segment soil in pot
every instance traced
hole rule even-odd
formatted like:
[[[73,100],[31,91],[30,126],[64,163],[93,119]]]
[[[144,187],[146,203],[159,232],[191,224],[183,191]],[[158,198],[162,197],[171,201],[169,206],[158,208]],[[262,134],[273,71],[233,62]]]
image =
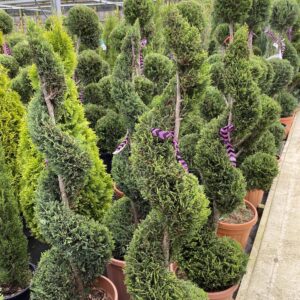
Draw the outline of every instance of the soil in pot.
[[[217,292],[211,292],[207,293],[208,295],[209,300],[231,300],[233,299],[233,295],[236,290],[237,290],[238,286],[239,285],[235,285],[223,291]]]
[[[30,298],[30,286],[29,286],[24,289],[20,288],[2,287],[1,291],[4,296],[4,300],[29,300]],[[32,273],[35,271],[35,265],[31,264],[29,264],[29,267]]]
[[[260,203],[261,203],[263,198],[264,192],[263,190],[259,190],[255,189],[257,190],[252,190],[248,191],[246,196],[245,199],[251,203],[256,209]]]
[[[249,201],[245,200],[247,208],[243,207],[240,211],[236,211],[219,221],[218,225],[217,234],[219,236],[228,236],[235,240],[239,242],[244,249],[247,244],[248,238],[253,227],[257,223],[258,215],[256,209]]]
[[[112,258],[108,264],[107,265],[107,275],[110,280],[114,283],[118,291],[118,294],[121,300],[130,300],[130,296],[127,291],[126,285],[125,284],[125,280],[124,269],[126,264],[125,261]]]
[[[100,276],[94,281],[93,286],[90,293],[88,297],[88,300],[117,300],[119,299],[117,290],[115,286],[112,282],[112,281],[107,278],[104,276]]]

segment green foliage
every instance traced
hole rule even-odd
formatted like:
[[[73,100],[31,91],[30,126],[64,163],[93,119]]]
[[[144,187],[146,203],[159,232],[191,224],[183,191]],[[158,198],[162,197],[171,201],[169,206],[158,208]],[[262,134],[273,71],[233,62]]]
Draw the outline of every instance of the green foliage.
[[[89,122],[91,128],[95,131],[96,124],[99,119],[105,115],[105,108],[96,104],[90,103],[88,103],[84,105],[85,116]]]
[[[269,129],[272,134],[273,134],[276,148],[278,151],[280,148],[285,135],[284,127],[280,122],[278,119],[276,123],[275,121],[274,123]]]
[[[294,69],[294,74],[296,74],[298,72],[300,64],[300,61],[299,56],[296,49],[291,42],[287,41],[285,41],[286,47],[285,51],[283,55],[283,58],[289,61],[291,65]]]
[[[278,163],[276,157],[272,155],[260,152],[258,152],[253,155],[246,158],[241,166],[241,169],[246,179],[247,185],[247,190],[260,189],[265,191],[269,190],[274,179],[278,173]]]
[[[251,9],[252,1],[253,0],[216,0],[214,3],[214,12],[217,19],[226,23],[243,23],[246,19],[248,15],[249,10]]]
[[[99,54],[92,50],[86,50],[82,52],[81,52],[79,56],[78,57],[78,64],[76,70],[76,75],[82,84],[86,85],[93,82],[98,82],[100,79],[109,74],[109,67],[108,63],[101,58]]]
[[[10,86],[10,82],[8,78],[4,69],[0,67],[0,142],[5,152],[5,160],[11,171],[14,179],[17,173],[16,168],[16,160],[19,137],[21,125],[21,121],[25,112],[24,108],[17,93],[11,90]]]
[[[230,34],[228,24],[224,23],[220,24],[215,28],[214,34],[215,38],[220,45],[224,45],[224,42],[225,40],[229,35]]]
[[[181,15],[187,20],[189,24],[195,27],[201,32],[203,31],[205,24],[204,18],[202,12],[202,7],[200,3],[196,1],[190,1],[184,0],[186,1],[182,1],[177,4],[177,7]]]
[[[225,68],[224,63],[222,59],[222,56],[218,54],[214,54],[208,58],[208,62],[210,65],[210,70],[212,85],[216,87],[218,89],[223,92],[225,91],[225,75],[224,77],[225,72]]]
[[[196,300],[207,300],[207,294],[189,281],[181,280],[177,279],[174,273],[168,272],[168,266],[164,266],[164,255],[162,249],[163,229],[161,225],[164,218],[162,214],[155,210],[152,210],[145,220],[135,232],[134,236],[131,242],[125,259],[127,264],[125,269],[126,279],[126,286],[130,294],[134,296],[134,299],[141,300],[150,300],[154,299],[161,300],[180,300],[185,299]]]
[[[29,46],[28,41],[24,40],[16,44],[12,49],[12,53],[18,63],[21,67],[32,64],[32,54]]]
[[[113,110],[107,109],[104,116],[99,118],[95,126],[95,131],[97,135],[98,139],[98,147],[102,153],[112,153],[115,149],[117,145],[119,139],[123,137],[126,132],[126,125],[123,118],[117,113]]]
[[[1,65],[8,70],[8,74],[10,78],[14,78],[17,74],[19,69],[19,65],[16,59],[12,56],[1,54],[0,55],[0,65]]]
[[[287,91],[283,90],[276,96],[276,100],[280,105],[282,110],[281,113],[281,117],[287,117],[291,116],[298,105],[298,101],[297,100],[292,94]]]
[[[201,117],[207,121],[211,121],[210,120],[219,116],[223,113],[226,107],[226,104],[223,96],[219,90],[212,86],[209,86],[206,92],[205,98],[201,99],[200,106]]]
[[[133,25],[136,21],[138,19],[139,19],[140,25],[143,33],[144,33],[144,29],[146,25],[150,22],[150,20],[152,17],[154,12],[154,8],[153,1],[149,0],[125,0],[124,3],[124,13],[125,19],[129,24]]]
[[[23,232],[23,228],[19,213],[17,201],[15,197],[16,191],[12,185],[13,181],[9,167],[5,163],[5,154],[2,145],[0,145],[0,175],[1,173],[0,182],[0,222],[1,226],[0,237],[0,287],[9,286],[7,287],[22,288],[28,287],[30,279],[29,262],[29,258],[27,252],[27,240]]]
[[[86,6],[80,5],[76,5],[70,9],[66,20],[66,24],[69,30],[72,34],[77,36],[82,44],[88,48],[93,49],[98,48],[100,35],[101,35],[101,29],[98,17],[95,11],[91,8]]]
[[[42,154],[37,150],[32,141],[29,135],[26,119],[25,117],[22,121],[20,131],[20,139],[18,147],[17,158],[17,164],[18,170],[21,175],[19,181],[19,199],[21,210],[26,222],[27,227],[30,228],[31,232],[34,236],[40,240],[43,240],[40,230],[39,225],[39,221],[35,214],[36,205],[35,192],[37,188],[38,184],[38,180],[42,171],[44,170],[45,166],[45,160]]]
[[[146,78],[143,76],[136,76],[134,79],[134,88],[136,92],[144,103],[147,105],[151,102],[153,97],[154,83],[150,80]]]
[[[272,0],[252,0],[252,5],[250,11],[249,9],[248,17],[246,21],[247,25],[248,25],[250,30],[253,31],[259,29],[262,25],[268,21],[270,15],[271,5]]]
[[[137,225],[134,224],[134,218],[132,210],[132,204],[130,199],[126,196],[114,202],[110,210],[106,214],[104,218],[103,223],[109,230],[112,234],[113,240],[115,245],[113,253],[113,257],[117,259],[123,259],[128,247],[130,242],[132,239],[134,231]]]
[[[152,81],[154,85],[154,94],[156,95],[160,95],[163,91],[174,74],[174,66],[171,60],[165,56],[161,54],[157,53],[150,53],[145,57],[144,64],[144,73],[145,77]]]
[[[22,102],[25,104],[29,103],[30,100],[33,95],[34,92],[29,75],[29,67],[21,68],[18,74],[12,81],[11,88],[19,94]]]
[[[234,42],[230,44],[229,48],[224,59],[225,63],[225,87],[226,97],[234,99],[232,113],[232,121],[235,127],[234,140],[237,141],[243,139],[250,134],[261,114],[261,108],[259,96],[259,90],[252,78],[249,57],[249,51],[247,43],[248,31],[246,27],[242,27],[235,33]]]
[[[113,29],[109,36],[109,43],[111,50],[115,50],[116,52],[117,53],[121,52],[122,43],[127,33],[128,27],[129,29],[128,25],[123,22],[119,22],[121,23]],[[115,54],[115,59],[117,55],[117,54]]]
[[[287,31],[286,30],[295,24],[299,16],[299,4],[295,1],[297,0],[276,0],[273,4],[271,17],[270,21],[271,27],[278,31],[282,33]]]
[[[0,31],[4,34],[8,34],[12,31],[13,27],[13,20],[9,15],[9,14],[5,12],[5,11],[1,9],[0,12]]]
[[[221,118],[212,120],[202,131],[200,139],[196,147],[195,162],[200,172],[201,172],[206,195],[211,202],[215,203],[218,210],[222,213],[230,213],[243,202],[244,197],[246,193],[246,184],[241,172],[239,169],[232,167],[224,146],[219,137],[219,131],[223,124],[222,125]]]
[[[12,48],[18,43],[22,41],[26,40],[26,35],[23,33],[16,31],[14,31],[11,33],[7,36],[6,35],[6,40],[11,48]]]
[[[186,273],[187,277],[207,292],[213,292],[222,291],[238,283],[246,271],[246,269],[248,258],[239,244],[230,238],[225,237],[219,238],[214,233],[206,229],[201,231],[185,244],[177,260],[180,268]]]

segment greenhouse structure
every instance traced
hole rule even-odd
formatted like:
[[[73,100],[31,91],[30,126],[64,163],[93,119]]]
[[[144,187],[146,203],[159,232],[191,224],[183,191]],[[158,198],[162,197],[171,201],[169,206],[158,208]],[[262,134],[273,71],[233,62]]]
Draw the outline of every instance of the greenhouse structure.
[[[0,300],[300,300],[300,0],[0,0]]]

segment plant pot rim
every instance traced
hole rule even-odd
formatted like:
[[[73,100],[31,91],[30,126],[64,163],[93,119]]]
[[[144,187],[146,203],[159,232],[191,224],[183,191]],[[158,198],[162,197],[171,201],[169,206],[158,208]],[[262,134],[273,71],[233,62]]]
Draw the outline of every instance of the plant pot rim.
[[[295,113],[293,113],[293,114],[289,116],[283,117],[280,118],[281,121],[288,120],[289,120],[295,117]]]
[[[102,285],[101,282],[103,282],[106,284],[104,285],[109,285],[112,290],[114,294],[114,298],[111,300],[118,300],[118,292],[115,285],[114,284],[110,279],[105,276],[102,275],[98,277],[95,282],[98,282],[99,283],[99,287],[101,287],[107,294],[107,289],[105,289],[105,288],[100,285]]]
[[[121,260],[113,258],[111,258],[109,263],[110,263],[116,266],[124,268],[126,265],[126,264],[125,260]]]
[[[8,300],[13,299],[20,296],[25,293],[30,289],[31,285],[30,283],[29,286],[23,289],[17,293],[16,293],[12,295],[4,296],[4,300]],[[33,274],[36,268],[35,264],[29,263],[29,267]]]
[[[239,285],[240,284],[235,284],[237,285],[234,285],[225,290],[217,292],[207,292],[208,295],[213,296],[224,296],[222,295],[227,294],[234,293],[237,289]]]
[[[253,218],[249,221],[244,223],[238,224],[233,224],[222,221],[220,221],[218,222],[218,226],[222,227],[223,226],[234,228],[238,228],[241,229],[249,227],[253,225],[257,222],[258,218],[258,214],[256,209],[253,204],[248,201],[244,199],[245,202],[248,207],[252,210],[254,214]]]

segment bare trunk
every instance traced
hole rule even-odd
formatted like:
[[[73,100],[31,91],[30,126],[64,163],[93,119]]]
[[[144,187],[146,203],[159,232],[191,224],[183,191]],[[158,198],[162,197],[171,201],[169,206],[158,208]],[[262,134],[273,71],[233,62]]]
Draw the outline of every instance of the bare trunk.
[[[163,238],[163,252],[165,260],[165,266],[168,270],[169,269],[170,259],[170,242],[169,233],[167,229],[168,228],[165,228]]]
[[[133,81],[135,76],[139,75],[139,64],[137,62],[137,58],[135,52],[135,48],[134,41],[135,40],[131,39],[132,49],[132,70],[133,68],[132,77],[132,81]]]
[[[213,217],[215,230],[217,230],[218,226],[218,223],[220,218],[220,214],[217,208],[215,201],[213,201],[213,215],[214,213]]]
[[[130,200],[131,208],[133,214],[134,220],[134,224],[137,226],[139,222],[138,217],[138,215],[135,204],[132,200]]]
[[[249,31],[248,40],[248,46],[250,53],[253,53],[253,36],[254,34],[252,30]]]
[[[230,43],[234,42],[233,41],[234,35],[234,27],[233,23],[230,23],[229,25],[230,39]]]
[[[178,72],[177,70],[176,77],[176,99],[175,116],[175,125],[174,134],[174,138],[179,144],[179,139],[180,121],[181,121],[180,116],[181,95],[180,90],[180,81]]]
[[[75,266],[75,264],[71,262],[70,264],[71,266],[75,281],[76,289],[78,293],[79,299],[80,300],[85,300],[86,298],[84,292],[84,285],[78,270],[77,266]]]
[[[81,40],[79,36],[76,43],[76,54],[78,57],[79,51]]]

